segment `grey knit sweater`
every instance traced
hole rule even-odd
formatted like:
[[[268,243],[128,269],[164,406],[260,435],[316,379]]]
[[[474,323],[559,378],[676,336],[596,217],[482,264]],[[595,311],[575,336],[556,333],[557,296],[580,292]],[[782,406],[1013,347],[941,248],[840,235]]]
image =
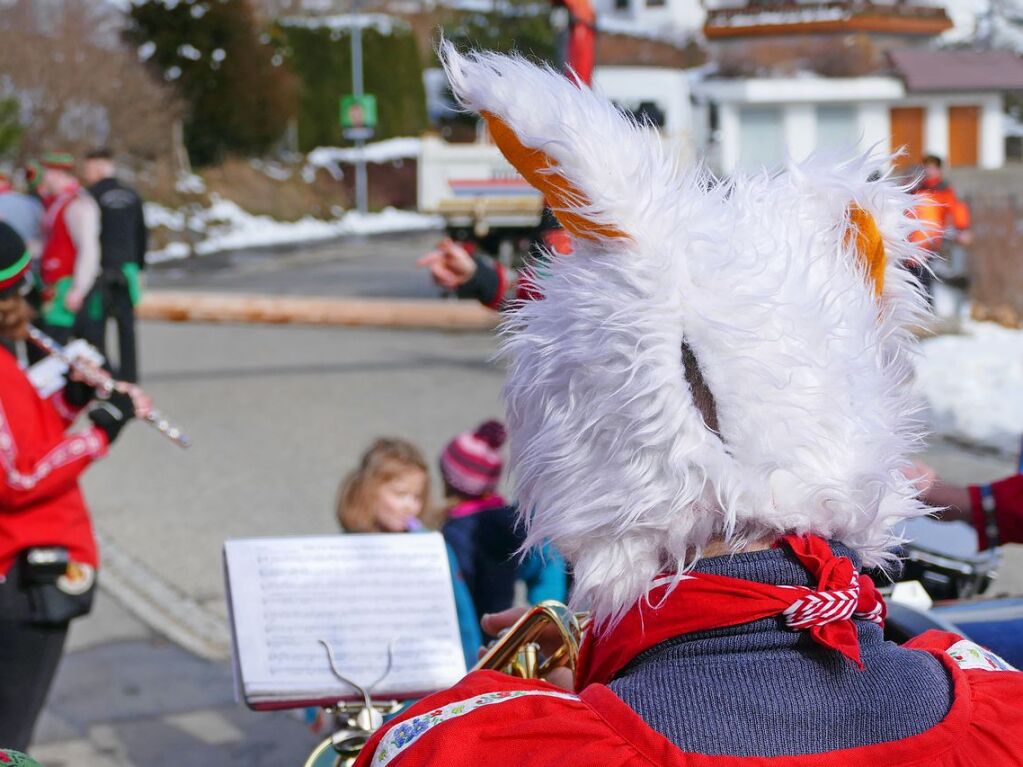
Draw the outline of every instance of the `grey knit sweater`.
[[[839,654],[814,642],[807,632],[792,632],[779,619],[771,618],[733,627],[682,635],[639,654],[608,686],[650,725],[684,751],[716,755],[767,756],[810,754],[889,741],[915,735],[939,723],[952,703],[952,683],[939,661],[931,656],[884,641],[880,627],[857,620],[864,671]],[[701,560],[695,570],[778,585],[817,586],[787,548],[779,548],[747,554]],[[836,553],[850,555],[849,551],[836,545]]]

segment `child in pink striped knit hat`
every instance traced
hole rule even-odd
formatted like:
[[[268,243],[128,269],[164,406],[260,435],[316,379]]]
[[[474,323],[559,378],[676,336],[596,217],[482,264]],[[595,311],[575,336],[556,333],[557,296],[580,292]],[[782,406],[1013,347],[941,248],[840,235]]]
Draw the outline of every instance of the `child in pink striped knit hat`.
[[[495,496],[503,469],[503,460],[501,448],[506,438],[505,426],[499,421],[488,420],[473,431],[466,431],[455,437],[443,450],[440,460],[440,469],[449,498],[462,496],[467,499],[478,499]],[[498,505],[504,505],[502,499]]]
[[[491,419],[473,430],[457,435],[442,451],[439,464],[446,495],[446,520],[442,532],[457,560],[480,617],[486,613],[497,612],[512,606],[516,580],[525,581],[527,598],[531,603],[553,598],[563,602],[566,597],[566,577],[563,559],[547,545],[520,558],[519,553],[524,541],[523,530],[517,525],[515,509],[498,492],[503,469],[502,447],[506,437],[504,424]]]

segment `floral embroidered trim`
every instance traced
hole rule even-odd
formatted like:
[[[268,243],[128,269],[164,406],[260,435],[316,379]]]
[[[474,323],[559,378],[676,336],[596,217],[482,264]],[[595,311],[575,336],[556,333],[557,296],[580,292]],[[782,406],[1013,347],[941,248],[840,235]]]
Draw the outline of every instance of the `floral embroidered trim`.
[[[50,402],[61,417],[69,423],[75,420],[78,411],[69,404],[65,398],[63,389],[50,397]]]
[[[969,640],[963,639],[949,647],[946,652],[955,662],[959,667],[965,670],[1006,671],[1018,671],[1013,666],[996,654]]]
[[[486,693],[447,705],[427,713],[416,716],[391,728],[378,744],[372,760],[373,767],[383,767],[388,764],[416,741],[423,734],[437,725],[454,718],[462,716],[482,707],[529,696],[540,696],[558,698],[571,701],[579,701],[578,695],[548,691],[538,691],[518,690]]]
[[[105,445],[94,427],[73,435],[59,443],[37,462],[30,474],[23,473],[18,470],[15,463],[16,456],[15,443],[1,403],[0,406],[0,468],[6,476],[6,483],[11,487],[20,491],[30,490],[54,471],[87,455],[102,455]]]

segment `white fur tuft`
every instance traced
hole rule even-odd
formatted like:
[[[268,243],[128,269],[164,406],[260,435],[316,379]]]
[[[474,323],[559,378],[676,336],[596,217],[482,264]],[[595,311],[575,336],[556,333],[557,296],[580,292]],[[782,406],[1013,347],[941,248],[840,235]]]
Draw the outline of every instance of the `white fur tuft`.
[[[916,252],[909,243],[911,196],[888,180],[866,180],[884,159],[862,157],[839,165],[812,159],[779,173],[739,176],[721,183],[699,167],[681,168],[654,132],[634,124],[599,94],[518,58],[479,53],[462,56],[446,45],[441,53],[456,96],[468,109],[493,113],[509,124],[524,145],[544,151],[585,198],[575,211],[627,234],[627,239],[576,240],[573,256],[553,258],[540,286],[545,298],[523,304],[506,316],[502,347],[510,363],[505,396],[518,499],[527,519],[530,545],[549,539],[575,566],[575,605],[593,610],[598,620],[613,619],[642,597],[658,572],[686,569],[714,539],[734,547],[789,532],[813,532],[852,546],[870,567],[890,561],[896,523],[926,512],[900,470],[918,443],[920,425],[909,389],[911,329],[925,311],[912,278],[896,264]],[[883,296],[878,300],[850,243],[848,209],[854,203],[873,215],[882,233],[888,255]],[[721,438],[704,425],[683,375],[682,341],[690,346],[716,402]]]

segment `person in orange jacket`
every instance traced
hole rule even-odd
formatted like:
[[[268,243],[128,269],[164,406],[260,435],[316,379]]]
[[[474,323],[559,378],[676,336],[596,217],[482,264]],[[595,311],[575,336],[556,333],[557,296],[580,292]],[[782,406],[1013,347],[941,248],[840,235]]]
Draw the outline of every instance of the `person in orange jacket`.
[[[940,253],[946,230],[953,227],[957,230],[956,240],[959,244],[968,245],[974,240],[970,227],[970,212],[968,206],[956,196],[955,192],[943,175],[942,159],[935,155],[928,155],[923,158],[923,175],[912,191],[919,201],[912,213],[922,226],[910,236],[911,241],[919,245],[932,256]],[[928,300],[932,302],[934,275],[926,263],[914,260],[907,263],[907,267],[919,281]]]

